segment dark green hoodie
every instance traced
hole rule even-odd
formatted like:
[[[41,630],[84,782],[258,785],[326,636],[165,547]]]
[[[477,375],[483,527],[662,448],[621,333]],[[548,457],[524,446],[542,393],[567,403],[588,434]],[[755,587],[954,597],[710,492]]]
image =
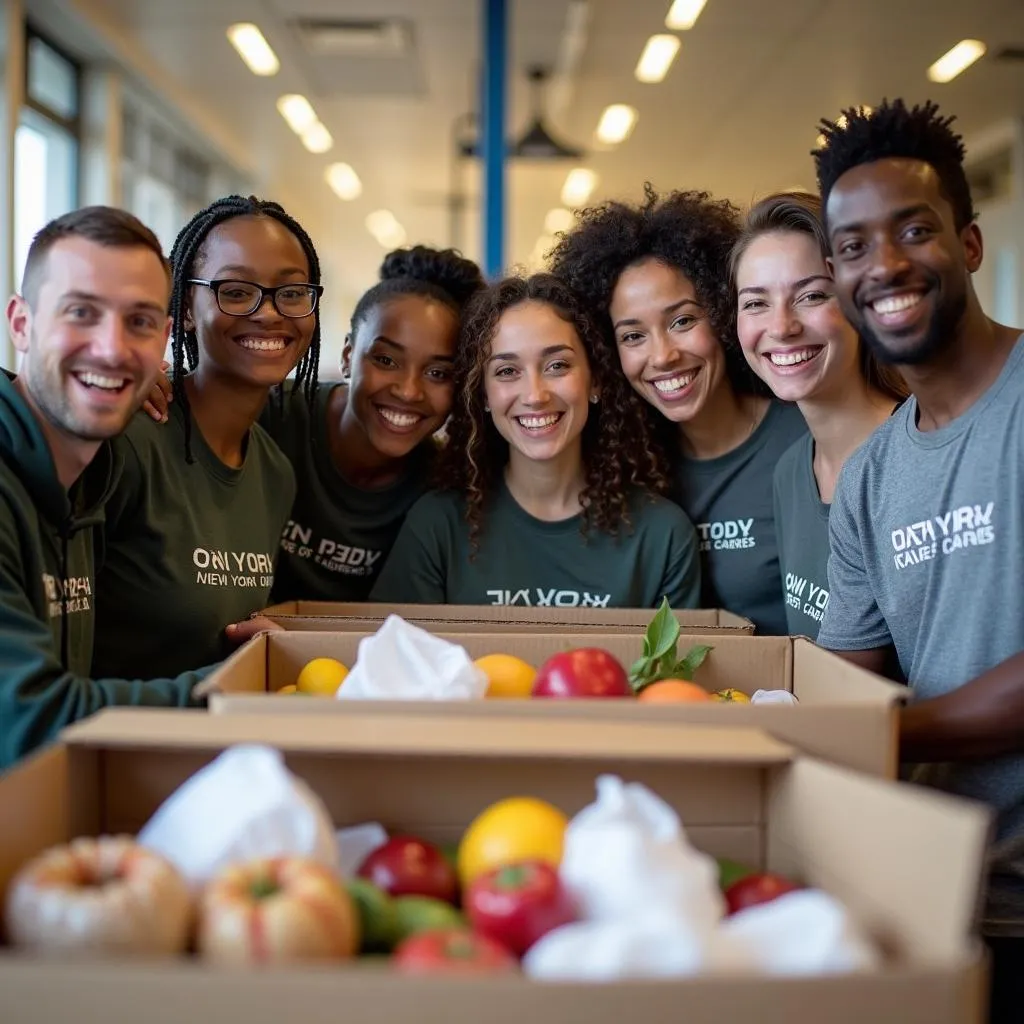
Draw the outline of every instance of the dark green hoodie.
[[[103,506],[119,474],[118,459],[111,444],[103,444],[93,461],[68,493],[59,481],[49,447],[33,412],[5,373],[0,373],[0,769],[6,768],[33,749],[52,739],[63,727],[108,705],[188,705],[192,688],[210,669],[172,679],[147,681],[119,679],[92,680],[88,676],[92,655],[95,565],[94,544],[103,521]]]

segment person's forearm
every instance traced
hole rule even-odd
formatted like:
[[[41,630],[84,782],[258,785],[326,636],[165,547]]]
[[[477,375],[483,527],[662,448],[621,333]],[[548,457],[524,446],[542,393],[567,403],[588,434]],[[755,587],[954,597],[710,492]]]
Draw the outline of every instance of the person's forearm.
[[[1024,651],[1001,663],[963,686],[940,697],[910,703],[901,712],[900,734],[901,760],[915,762],[982,759],[1024,751]]]

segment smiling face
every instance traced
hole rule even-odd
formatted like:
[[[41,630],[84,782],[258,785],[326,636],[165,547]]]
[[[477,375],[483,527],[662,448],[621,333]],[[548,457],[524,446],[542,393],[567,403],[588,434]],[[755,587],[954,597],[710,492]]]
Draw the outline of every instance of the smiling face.
[[[518,456],[530,461],[547,461],[573,451],[581,454],[581,435],[588,419],[590,398],[597,394],[586,353],[574,326],[565,320],[548,304],[536,301],[526,301],[505,311],[498,322],[491,344],[484,376],[485,395],[495,427],[510,446],[513,460]]]
[[[982,248],[980,233],[974,223],[958,232],[951,204],[943,197],[936,170],[921,161],[891,158],[857,166],[839,177],[827,201],[827,219],[833,256],[830,262],[844,312],[878,358],[887,363],[909,365],[928,363],[953,340],[968,303],[969,277],[981,264]]]
[[[167,271],[155,253],[144,246],[104,246],[78,236],[57,241],[50,250],[32,303],[18,296],[10,301],[7,312],[12,339],[24,358],[18,376],[33,403],[49,424],[67,438],[91,442],[105,440],[121,432],[148,393],[159,370],[169,331],[167,312],[170,288]]]
[[[752,369],[781,400],[795,402],[819,397],[847,384],[858,371],[858,335],[843,314],[835,294],[835,287],[816,239],[804,232],[772,231],[752,240],[736,266],[736,284],[738,300],[737,329],[742,351]]]
[[[682,424],[698,416],[717,389],[727,382],[725,353],[691,282],[677,269],[652,258],[623,270],[616,284],[609,309],[615,332],[620,362],[625,375],[634,389],[669,420]]]
[[[456,313],[444,303],[422,295],[402,295],[387,299],[368,311],[343,353],[343,365],[350,375],[348,408],[377,452],[392,458],[403,458],[443,425],[451,409],[454,395],[453,364],[459,324]]]
[[[195,330],[200,350],[200,369],[238,380],[255,387],[267,388],[283,382],[309,347],[316,324],[315,312],[297,319],[281,315],[267,296],[259,308],[247,316],[234,316],[221,312],[212,289],[193,284],[186,329]],[[285,226],[270,216],[235,216],[210,230],[190,276],[210,280],[232,279],[270,287],[291,283],[310,283],[310,266],[299,240]]]

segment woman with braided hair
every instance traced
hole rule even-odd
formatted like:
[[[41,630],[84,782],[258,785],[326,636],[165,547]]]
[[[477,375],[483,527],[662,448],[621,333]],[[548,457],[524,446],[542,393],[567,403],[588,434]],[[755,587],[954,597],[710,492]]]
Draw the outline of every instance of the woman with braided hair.
[[[183,228],[172,249],[172,344],[174,400],[162,425],[143,412],[136,416],[123,437],[124,472],[107,509],[103,566],[97,579],[94,671],[113,676],[172,675],[221,660],[231,647],[224,627],[248,618],[268,603],[279,541],[295,496],[294,474],[289,461],[257,422],[273,389],[295,371],[296,385],[311,402],[315,394],[319,345],[317,307],[321,292],[319,259],[306,231],[276,203],[233,195],[210,204]]]

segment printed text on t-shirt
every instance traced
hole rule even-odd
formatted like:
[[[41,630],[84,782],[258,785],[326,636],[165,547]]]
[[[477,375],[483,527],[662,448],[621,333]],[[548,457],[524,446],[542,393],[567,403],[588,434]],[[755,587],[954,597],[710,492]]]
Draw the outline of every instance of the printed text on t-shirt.
[[[814,584],[807,579],[792,573],[786,573],[785,581],[787,606],[798,610],[818,622],[822,621],[829,599],[829,591],[824,587]]]
[[[994,502],[961,506],[939,515],[892,530],[891,535],[895,565],[899,570],[957,552],[993,543],[995,539],[993,516]]]
[[[320,538],[314,545],[313,530],[290,519],[283,532],[281,543],[282,550],[301,559],[310,559],[328,571],[351,576],[368,576],[376,571],[374,567],[382,555],[382,551],[346,544],[339,540]]]
[[[92,591],[90,578],[86,576],[66,578],[62,581],[50,574],[42,573],[42,580],[48,603],[50,618],[57,618],[64,614],[87,612],[91,610],[91,597]]]
[[[487,590],[486,594],[492,605],[513,605],[543,607],[608,607],[611,595],[567,590],[533,588],[514,590]]]
[[[273,585],[273,561],[270,553],[242,552],[196,548],[193,553],[193,563],[196,569],[196,584],[209,586],[245,588],[267,588]]]
[[[696,528],[700,536],[702,551],[747,549],[756,547],[756,538],[750,534],[754,523],[754,518],[699,523]]]

